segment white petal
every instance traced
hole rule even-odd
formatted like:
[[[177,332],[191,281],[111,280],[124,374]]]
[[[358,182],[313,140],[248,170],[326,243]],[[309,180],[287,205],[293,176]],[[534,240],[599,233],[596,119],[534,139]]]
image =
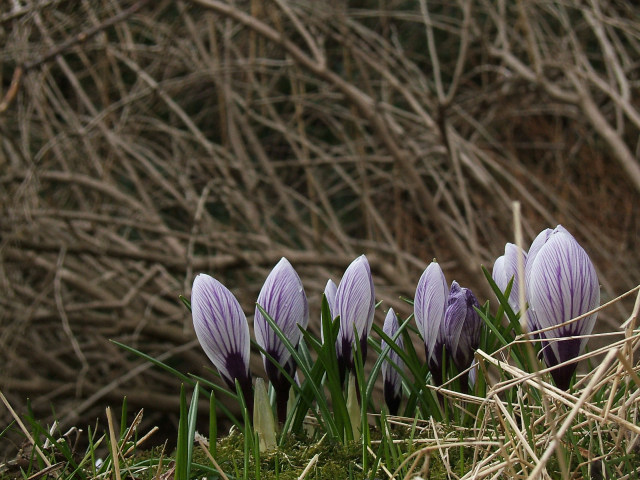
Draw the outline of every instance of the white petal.
[[[434,354],[435,346],[438,339],[443,340],[442,329],[442,325],[449,295],[449,289],[443,272],[438,263],[432,262],[423,273],[418,283],[414,300],[414,314],[418,329],[423,337],[425,343],[427,354],[430,359]]]

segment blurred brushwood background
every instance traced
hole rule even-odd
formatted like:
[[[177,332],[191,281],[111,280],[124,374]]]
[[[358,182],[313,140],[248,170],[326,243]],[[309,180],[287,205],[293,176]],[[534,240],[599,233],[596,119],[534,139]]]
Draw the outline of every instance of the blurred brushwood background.
[[[64,427],[92,423],[126,395],[132,408],[145,407],[149,424],[174,425],[178,404],[178,381],[111,344],[112,338],[161,358],[182,371],[208,376],[208,361],[194,339],[190,316],[177,297],[189,294],[194,274],[207,271],[232,289],[250,315],[263,280],[281,256],[287,256],[301,276],[311,303],[312,328],[316,328],[321,294],[328,277],[337,281],[350,260],[365,252],[371,261],[378,298],[405,317],[411,310],[399,297],[412,296],[422,269],[436,256],[448,277],[473,288],[483,302],[489,296],[479,265],[491,266],[508,241],[513,241],[512,200],[521,201],[526,247],[539,230],[562,223],[577,237],[596,263],[605,301],[637,285],[639,270],[640,138],[640,7],[624,1],[534,1],[467,0],[451,1],[173,0],[1,0],[0,11],[0,389],[22,413],[28,397],[38,419],[58,417]],[[630,303],[621,302],[600,316],[598,330],[615,329],[628,316]],[[0,410],[2,426],[11,420],[6,410]],[[261,361],[254,355],[254,371],[261,372]]]

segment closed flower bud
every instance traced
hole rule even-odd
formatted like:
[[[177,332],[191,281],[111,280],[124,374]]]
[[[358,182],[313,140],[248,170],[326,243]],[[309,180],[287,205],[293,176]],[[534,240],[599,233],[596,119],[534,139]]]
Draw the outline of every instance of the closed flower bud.
[[[326,298],[329,309],[331,320],[334,320],[336,316],[335,309],[335,302],[337,290],[336,284],[330,279],[329,279],[325,287],[324,294]],[[321,325],[320,331],[321,335],[321,342],[324,343],[324,330]]]
[[[479,347],[482,322],[474,307],[479,307],[479,303],[470,289],[460,287],[455,280],[451,286],[444,322],[445,344],[448,354],[452,359],[454,364],[460,372],[471,366],[475,350]]]
[[[308,304],[301,280],[287,259],[283,257],[269,274],[259,294],[257,303],[273,320],[293,346],[297,348],[301,335],[299,326],[306,329],[308,322]],[[254,329],[257,343],[293,378],[295,372],[295,366],[291,354],[257,307],[254,318]],[[283,422],[290,385],[288,380],[272,362],[263,354],[263,360],[267,376],[274,387],[278,403],[280,420]]]
[[[399,371],[403,369],[404,364],[399,355],[391,348],[381,366],[383,385],[383,390],[385,401],[391,415],[396,415],[398,411],[402,396],[402,380]],[[391,338],[398,332],[399,326],[397,316],[391,307],[386,316],[382,331]],[[396,345],[401,349],[404,349],[403,337],[400,334],[395,341]],[[380,341],[382,351],[386,350],[387,344],[384,339]]]
[[[340,323],[336,346],[336,350],[342,378],[347,369],[354,370],[354,364],[352,349],[357,340],[362,351],[363,363],[366,358],[367,346],[367,339],[372,326],[375,307],[375,298],[374,287],[370,267],[366,256],[362,255],[351,263],[345,272],[336,292],[335,302],[333,314],[340,317]]]
[[[211,276],[204,274],[199,274],[195,279],[193,284],[191,303],[194,328],[198,339],[203,349],[231,390],[235,391],[235,380],[240,384],[246,402],[250,409],[252,404],[251,381],[249,368],[250,350],[250,334],[246,317],[239,303],[233,294],[223,285]]]
[[[513,277],[513,282],[509,297],[508,302],[514,312],[517,313],[520,311],[519,296],[518,257],[521,250],[517,245],[508,242],[505,246],[505,253],[495,261],[492,273],[492,278],[503,293],[506,289],[509,282]],[[523,259],[526,263],[527,254],[522,250]]]
[[[555,232],[562,232],[569,234],[569,232],[560,225],[558,225],[555,230],[548,228],[540,232],[531,244],[525,264],[524,278],[525,280],[525,293],[527,297],[527,304],[529,301],[528,297],[531,269],[534,261],[539,251],[544,245],[552,234]],[[535,316],[535,314],[530,308],[527,313],[528,328],[530,332],[532,332],[539,329]]]
[[[335,303],[336,299],[337,287],[335,283],[330,279],[329,279],[325,287],[324,294],[327,300],[331,314],[333,320],[336,316],[335,311]]]
[[[589,335],[592,331],[598,314],[594,313],[567,325],[563,324],[596,308],[600,301],[600,292],[597,274],[593,265],[587,254],[574,238],[560,226],[548,234],[533,257],[529,256],[527,263],[528,270],[527,295],[531,312],[534,316],[537,328],[542,329],[558,326],[557,328],[540,333],[543,347],[542,351],[545,362],[550,368],[579,356],[587,343],[587,338],[571,338],[559,341],[546,341],[548,340]],[[567,390],[576,367],[575,362],[550,371],[557,387]]]
[[[432,262],[424,271],[417,285],[414,302],[414,315],[418,329],[424,340],[428,366],[435,384],[439,386],[443,383],[442,372],[442,349],[444,345],[444,339],[443,322],[449,291],[444,274],[438,263]]]

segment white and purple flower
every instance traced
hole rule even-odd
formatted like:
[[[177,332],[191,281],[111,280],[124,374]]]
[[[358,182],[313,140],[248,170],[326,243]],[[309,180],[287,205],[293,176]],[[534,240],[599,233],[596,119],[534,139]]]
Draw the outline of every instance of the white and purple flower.
[[[332,318],[333,320],[336,316],[335,311],[335,305],[337,290],[337,285],[332,281],[334,280],[329,279],[325,287],[324,294],[327,300]]]
[[[519,298],[519,292],[520,284],[518,274],[518,256],[522,255],[525,262],[527,258],[527,253],[523,251],[517,246],[508,242],[505,246],[505,254],[497,258],[493,266],[492,277],[496,284],[503,293],[505,291],[509,282],[513,277],[513,282],[509,297],[508,302],[514,312],[517,313],[520,311]]]
[[[422,336],[425,344],[425,349],[428,366],[435,384],[439,386],[443,383],[442,368],[442,352],[445,340],[443,326],[445,312],[449,295],[449,291],[444,274],[438,263],[433,261],[424,271],[417,285],[414,302],[414,315],[419,332]]]
[[[247,404],[251,410],[252,400],[252,391],[251,376],[249,368],[250,352],[250,337],[249,328],[246,317],[239,303],[235,297],[227,288],[214,278],[205,274],[199,274],[194,280],[191,300],[192,314],[195,332],[202,347],[205,352],[231,390],[235,391],[235,383],[237,379]]]
[[[454,281],[451,286],[444,322],[445,345],[448,356],[452,359],[454,364],[460,372],[470,367],[473,360],[474,352],[479,346],[482,322],[474,307],[481,307],[470,289],[460,287],[458,283]],[[462,384],[462,388],[466,389],[466,380]]]
[[[280,329],[292,345],[297,348],[301,335],[300,327],[307,329],[309,315],[307,298],[300,278],[287,259],[283,257],[269,274],[259,294],[257,303],[271,318]],[[254,319],[254,329],[257,343],[284,369],[292,379],[295,374],[295,364],[290,352],[267,321],[261,311],[256,307]],[[276,393],[279,419],[283,422],[286,412],[286,406],[290,383],[274,363],[263,354],[263,361],[266,373]]]
[[[528,295],[531,272],[531,268],[538,253],[547,241],[553,232],[562,232],[570,235],[569,232],[560,225],[559,225],[554,229],[548,228],[540,232],[536,237],[530,246],[525,264],[524,278],[525,282],[525,293],[528,303]],[[535,316],[535,313],[530,308],[527,313],[528,330],[532,332],[539,329]]]
[[[367,348],[367,338],[372,327],[375,310],[375,295],[373,281],[369,264],[365,255],[361,255],[351,263],[344,273],[336,291],[333,315],[340,316],[339,330],[336,342],[336,350],[342,379],[347,369],[354,370],[354,363],[352,349],[356,341],[359,341],[362,353],[363,363],[366,358]]]
[[[391,415],[396,415],[398,411],[402,396],[402,380],[398,369],[403,370],[404,364],[399,355],[391,348],[381,366],[383,385],[383,392],[386,404]],[[382,331],[391,338],[398,332],[399,328],[398,320],[393,308],[390,308],[386,316]],[[399,334],[395,342],[400,349],[404,349],[403,337]],[[380,341],[382,351],[386,350],[387,344],[384,339]]]
[[[529,315],[532,319],[535,329],[557,328],[539,333],[543,347],[542,351],[546,365],[553,367],[575,358],[581,354],[587,342],[587,338],[571,338],[577,336],[584,337],[592,332],[598,314],[594,313],[567,325],[563,324],[596,308],[600,301],[600,292],[597,274],[588,255],[571,234],[559,225],[553,231],[547,229],[538,236],[532,245],[526,267],[527,296],[529,305]],[[557,386],[562,389],[568,389],[576,367],[575,363],[563,365],[551,371],[552,376]]]
[[[329,279],[325,287],[324,291],[324,295],[326,299],[329,308],[330,316],[332,321],[336,318],[335,307],[335,302],[337,290],[337,287],[333,280]],[[320,328],[321,342],[324,343],[324,329],[321,322]]]

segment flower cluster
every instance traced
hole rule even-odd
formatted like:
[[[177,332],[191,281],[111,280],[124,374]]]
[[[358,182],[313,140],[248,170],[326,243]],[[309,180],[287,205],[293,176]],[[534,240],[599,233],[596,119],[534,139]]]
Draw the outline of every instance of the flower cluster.
[[[282,258],[269,274],[258,296],[254,319],[254,329],[257,344],[265,351],[262,355],[266,374],[275,391],[279,421],[284,421],[289,390],[296,371],[296,366],[289,350],[268,322],[265,313],[271,318],[294,348],[298,346],[301,336],[301,329],[307,329],[309,315],[307,298],[300,278],[286,258]],[[249,328],[246,317],[234,295],[217,280],[205,274],[199,274],[194,281],[191,301],[194,327],[199,341],[208,356],[230,388],[234,389],[237,380],[249,407],[252,398],[251,379],[249,368],[250,340]],[[375,296],[371,270],[367,259],[363,254],[351,263],[338,286],[330,280],[327,285],[326,294],[332,314],[340,317],[340,328],[335,347],[343,380],[346,370],[354,370],[353,347],[357,340],[365,360],[367,349],[367,339],[373,323]]]
[[[230,388],[235,389],[235,381],[239,383],[248,406],[251,408],[252,391],[251,376],[249,368],[250,342],[249,328],[246,317],[234,295],[217,280],[205,274],[200,274],[194,279],[191,304],[194,326],[197,337],[205,352]],[[299,327],[306,328],[308,323],[308,304],[301,280],[287,259],[282,258],[268,276],[259,294],[254,319],[256,341],[264,351],[262,355],[266,373],[275,390],[279,417],[285,414],[290,383],[283,371],[291,378],[295,375],[295,365],[289,351],[268,323],[263,311],[271,317],[294,347],[298,345],[301,335]],[[273,358],[281,367],[282,371],[266,356]]]
[[[527,252],[512,244],[505,245],[505,253],[495,261],[492,276],[496,285],[504,291],[511,282],[508,303],[515,314],[521,314],[520,290],[527,304],[528,328],[540,342],[542,356],[559,388],[567,389],[575,370],[575,363],[567,363],[582,352],[596,320],[596,313],[584,315],[599,306],[599,286],[596,272],[588,256],[572,235],[561,226],[540,232]],[[454,281],[449,285],[439,264],[434,261],[424,271],[417,284],[414,302],[414,315],[418,330],[424,342],[427,365],[436,386],[442,385],[450,373],[460,373],[460,391],[467,391],[469,375],[481,337],[483,323],[479,314],[480,304],[472,292]],[[265,371],[275,393],[279,421],[284,421],[290,387],[296,376],[296,366],[291,350],[297,348],[309,320],[308,304],[301,280],[289,262],[283,257],[268,276],[258,296],[254,319],[255,340],[261,348]],[[191,303],[196,334],[204,350],[231,389],[238,383],[250,407],[253,391],[249,367],[250,337],[247,319],[237,300],[230,291],[214,278],[201,273],[194,280]],[[358,348],[365,360],[375,309],[375,292],[369,261],[363,254],[351,262],[337,286],[331,279],[327,282],[324,293],[332,319],[340,318],[335,345],[340,381],[344,384],[346,373],[355,370],[354,347]],[[404,343],[396,312],[389,308],[382,330],[396,345],[381,341],[381,349],[387,354],[381,365],[385,401],[392,415],[397,413],[402,397],[402,380]],[[270,323],[275,323],[282,333],[278,335]],[[519,264],[524,267],[519,275]]]
[[[473,355],[479,344],[482,322],[475,308],[479,308],[479,303],[471,290],[462,287],[455,281],[448,287],[444,274],[438,263],[434,261],[424,271],[417,285],[414,303],[414,315],[418,329],[424,339],[426,356],[429,370],[436,385],[442,385],[446,368],[446,360],[449,359],[461,373],[471,366]],[[466,375],[463,375],[461,387],[466,390]]]

